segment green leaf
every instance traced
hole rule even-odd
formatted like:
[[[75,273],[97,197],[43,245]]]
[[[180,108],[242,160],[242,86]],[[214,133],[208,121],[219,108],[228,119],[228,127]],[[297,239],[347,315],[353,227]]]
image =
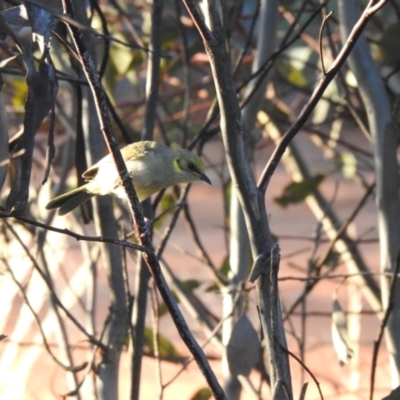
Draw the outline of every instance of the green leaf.
[[[307,80],[302,70],[292,63],[286,60],[280,60],[277,67],[279,73],[283,75],[289,82],[296,86],[301,88],[307,86]]]
[[[171,209],[175,206],[177,202],[175,197],[172,194],[166,193],[162,196],[161,202],[160,200],[160,205],[163,212]]]
[[[190,400],[208,400],[212,398],[212,394],[209,388],[202,388],[195,392],[190,398]]]
[[[205,292],[209,293],[210,292],[218,292],[220,291],[220,287],[215,283],[214,283],[209,286],[205,288]]]
[[[219,269],[220,273],[225,277],[228,277],[228,274],[230,270],[229,258],[228,254],[224,259]]]
[[[177,203],[175,198],[172,194],[166,193],[162,196],[160,203],[161,211],[162,215],[155,220],[153,226],[157,229],[161,227],[164,221],[166,216],[172,213],[174,210],[173,208],[176,204]]]
[[[314,192],[318,187],[325,177],[326,175],[318,174],[313,177],[309,179],[298,182],[293,182],[285,187],[283,193],[280,197],[274,198],[277,203],[283,207],[285,207],[290,204],[293,204],[301,202],[308,196]]]
[[[7,84],[9,84],[13,87],[12,91],[13,89],[12,105],[16,107],[24,106],[26,101],[28,92],[28,88],[25,80],[21,78],[17,77],[16,76],[13,80],[9,81],[7,81]]]
[[[200,282],[198,280],[192,279],[188,279],[190,280],[182,281],[181,283],[182,289],[188,294],[190,294],[196,289],[200,286]]]
[[[125,46],[116,42],[112,42],[110,49],[110,59],[118,74],[120,76],[124,75],[130,67],[133,60],[134,55],[134,51],[129,51],[129,49]],[[113,35],[114,37],[122,42],[128,42],[127,38],[119,32],[115,32]]]
[[[159,350],[159,355],[161,359],[166,360],[179,360],[183,358],[178,351],[168,339],[164,335],[158,334]],[[153,330],[147,327],[146,327],[144,332],[145,344],[145,349],[149,355],[155,356],[154,349]]]

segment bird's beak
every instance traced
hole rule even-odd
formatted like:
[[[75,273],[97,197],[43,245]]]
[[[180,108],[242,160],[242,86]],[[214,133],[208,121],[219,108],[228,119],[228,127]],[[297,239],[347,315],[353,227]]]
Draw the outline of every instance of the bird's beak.
[[[204,181],[211,185],[212,184],[210,179],[203,173],[200,173],[199,175],[199,179]]]

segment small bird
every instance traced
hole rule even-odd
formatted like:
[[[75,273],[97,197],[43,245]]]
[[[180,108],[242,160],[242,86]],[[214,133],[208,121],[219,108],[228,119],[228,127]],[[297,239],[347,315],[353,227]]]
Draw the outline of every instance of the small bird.
[[[161,189],[181,183],[188,183],[201,180],[211,184],[210,179],[205,175],[203,162],[201,158],[186,149],[169,147],[164,144],[151,141],[142,141],[128,145],[120,150],[133,182],[139,201],[144,200]],[[121,198],[126,198],[126,194],[122,184],[111,154],[109,154],[83,173],[82,177],[86,180],[85,184],[71,191],[56,197],[47,204],[46,209],[59,209],[58,214],[63,216],[96,195],[114,194]]]

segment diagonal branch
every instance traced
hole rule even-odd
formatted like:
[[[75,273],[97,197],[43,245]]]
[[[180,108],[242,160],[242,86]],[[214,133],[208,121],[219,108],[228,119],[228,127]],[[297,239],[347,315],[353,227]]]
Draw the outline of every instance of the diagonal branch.
[[[387,2],[387,0],[375,1],[377,0],[371,0],[351,32],[345,44],[331,66],[322,78],[311,96],[307,104],[303,109],[297,119],[289,129],[283,136],[280,142],[275,149],[260,178],[257,186],[264,194],[271,178],[285,151],[289,144],[302,127],[306,122],[328,86],[334,78],[344,63],[354,47],[357,40],[366,26],[373,14],[383,7]]]
[[[93,94],[102,132],[103,133],[119,174],[123,186],[129,199],[128,203],[139,239],[141,245],[145,246],[148,250],[143,256],[148,266],[159,291],[164,301],[182,339],[196,360],[198,365],[206,379],[213,394],[218,399],[225,399],[225,395],[213,372],[203,351],[196,341],[175,301],[163,275],[150,238],[146,233],[146,225],[142,209],[122,156],[114,133],[109,115],[105,93],[97,74],[93,60],[83,40],[81,32],[75,26],[67,25],[71,35],[81,64]],[[69,15],[73,15],[73,10],[70,0],[63,0],[63,5],[65,10]]]

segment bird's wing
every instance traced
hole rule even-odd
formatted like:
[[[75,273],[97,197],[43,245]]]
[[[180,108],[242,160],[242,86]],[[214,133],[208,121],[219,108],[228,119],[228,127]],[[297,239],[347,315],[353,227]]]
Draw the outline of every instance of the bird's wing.
[[[140,160],[150,153],[157,151],[160,152],[162,146],[167,147],[163,144],[150,141],[142,141],[126,146],[120,150],[125,161],[125,162],[129,161]],[[113,163],[112,156],[109,154],[95,164],[82,174],[82,177],[86,180],[90,180],[94,178],[97,174],[100,167],[105,164],[109,163]]]

